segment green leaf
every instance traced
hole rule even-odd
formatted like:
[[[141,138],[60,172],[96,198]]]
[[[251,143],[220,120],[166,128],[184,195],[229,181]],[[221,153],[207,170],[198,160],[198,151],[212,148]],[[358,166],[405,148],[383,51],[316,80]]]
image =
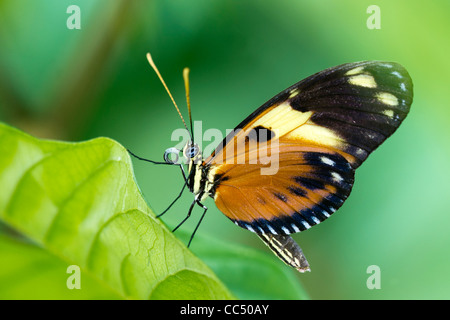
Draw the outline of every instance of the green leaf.
[[[80,279],[81,285],[81,290],[69,290],[66,284],[70,275],[67,271],[69,264],[61,259],[58,258],[43,248],[39,247],[34,244],[19,238],[8,236],[4,234],[0,234],[0,261],[2,261],[2,268],[0,268],[0,299],[120,299],[122,298],[118,293],[114,292],[103,283],[99,282],[94,275],[82,271]]]
[[[153,214],[145,202],[134,180],[131,162],[127,152],[121,145],[111,139],[101,138],[79,143],[71,143],[39,140],[0,123],[0,219],[26,237],[39,247],[9,239],[4,236],[0,237],[1,258],[7,258],[10,268],[3,267],[0,277],[3,288],[8,276],[16,271],[16,282],[8,281],[10,290],[0,289],[0,295],[11,293],[13,284],[35,283],[31,293],[24,289],[17,298],[37,298],[54,297],[55,293],[48,293],[46,282],[39,280],[43,270],[57,272],[58,276],[52,279],[59,283],[59,293],[63,292],[61,298],[68,298],[72,294],[65,291],[66,268],[70,265],[78,265],[81,269],[83,288],[86,293],[75,297],[150,299],[225,299],[233,297],[211,270],[188,250]],[[14,253],[17,248],[27,256],[20,257]]]

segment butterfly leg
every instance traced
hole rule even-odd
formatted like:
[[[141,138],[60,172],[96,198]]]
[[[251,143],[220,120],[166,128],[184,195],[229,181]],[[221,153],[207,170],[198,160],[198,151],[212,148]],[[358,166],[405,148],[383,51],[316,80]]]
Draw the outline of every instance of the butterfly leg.
[[[160,217],[168,211],[173,205],[181,196],[184,191],[185,187],[186,187],[187,183],[185,182],[179,194],[165,210],[161,213],[156,216],[156,218],[159,218]]]
[[[174,232],[189,218],[192,212],[193,208],[197,201],[198,200],[194,200],[191,205],[188,212],[187,216],[171,231]]]
[[[203,219],[205,215],[208,208],[199,201],[200,200],[195,199],[192,203],[190,207],[187,216],[171,231],[174,232],[190,217],[190,216],[195,205],[196,204],[200,206],[204,210],[200,219],[192,234],[188,243],[187,247],[189,247],[197,230]]]
[[[197,230],[201,223],[205,215],[208,208],[201,203],[197,200],[196,202],[200,207],[204,209],[204,210],[200,219],[192,234],[188,243],[187,247],[189,247]]]
[[[149,162],[155,164],[171,165],[175,165],[179,166],[182,172],[183,177],[186,182],[187,178],[182,164],[167,162],[161,162],[155,161],[148,159],[140,157],[135,154],[128,149],[127,148],[128,153],[137,159],[143,161]]]
[[[180,167],[183,177],[185,182],[179,194],[165,210],[161,213],[156,216],[156,219],[160,217],[168,211],[173,205],[181,196],[188,182],[184,169],[182,164],[171,163],[163,162],[158,162],[140,157],[135,154],[128,149],[127,150],[131,155],[139,160],[145,161],[148,162],[155,164],[157,164],[176,165]]]

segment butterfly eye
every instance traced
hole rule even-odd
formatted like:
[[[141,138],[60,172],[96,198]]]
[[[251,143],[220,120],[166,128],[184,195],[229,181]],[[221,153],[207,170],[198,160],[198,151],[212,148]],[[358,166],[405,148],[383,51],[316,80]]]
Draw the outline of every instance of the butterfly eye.
[[[193,144],[193,145],[188,146],[184,149],[184,153],[185,157],[189,159],[193,158],[198,155],[199,151],[199,148],[197,144]]]
[[[175,164],[178,163],[180,150],[177,149],[173,147],[165,150],[164,157],[164,161],[167,163],[171,164]]]

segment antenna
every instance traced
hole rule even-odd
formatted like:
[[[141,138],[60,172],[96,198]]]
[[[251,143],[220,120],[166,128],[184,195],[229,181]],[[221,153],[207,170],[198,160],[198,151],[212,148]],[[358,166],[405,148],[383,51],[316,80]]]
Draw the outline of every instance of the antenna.
[[[191,137],[191,141],[192,139],[192,135],[188,128],[184,119],[175,101],[166,84],[163,79],[154,62],[149,52],[146,56],[150,65],[154,70],[166,90],[172,101],[179,115],[183,122],[185,127],[189,133]],[[190,113],[190,105],[188,108],[189,110],[189,115]],[[192,121],[191,123],[191,131],[192,129]]]
[[[191,112],[190,99],[189,79],[189,74],[190,70],[189,68],[184,68],[183,73],[184,82],[185,82],[186,99],[190,124],[192,134],[193,132],[193,128]]]

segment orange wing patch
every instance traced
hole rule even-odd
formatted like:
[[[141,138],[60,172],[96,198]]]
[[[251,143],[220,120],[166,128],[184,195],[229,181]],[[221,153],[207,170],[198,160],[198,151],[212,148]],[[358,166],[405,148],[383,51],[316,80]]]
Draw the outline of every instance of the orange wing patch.
[[[225,215],[238,225],[257,233],[288,234],[305,230],[327,218],[340,207],[350,193],[353,183],[354,171],[348,161],[338,153],[319,147],[308,147],[290,144],[281,144],[280,148],[279,171],[274,175],[260,175],[261,164],[249,165],[221,165],[214,171],[219,180],[214,197],[217,206]]]

